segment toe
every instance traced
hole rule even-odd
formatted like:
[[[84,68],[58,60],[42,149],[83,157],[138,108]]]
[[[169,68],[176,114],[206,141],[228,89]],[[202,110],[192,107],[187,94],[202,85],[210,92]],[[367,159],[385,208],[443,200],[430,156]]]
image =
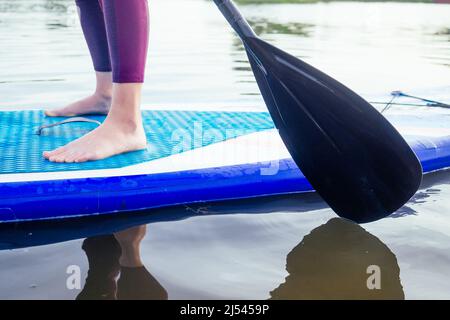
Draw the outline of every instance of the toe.
[[[64,162],[68,163],[72,163],[77,161],[75,160],[78,159],[81,153],[80,151],[71,151],[73,152],[68,152],[64,160]]]
[[[75,160],[74,158],[74,162],[79,163],[85,162],[89,161],[89,159],[86,154],[87,153],[81,153]]]
[[[57,117],[62,116],[62,114],[60,110],[58,109],[54,110],[45,110],[44,114],[49,117]]]
[[[45,151],[43,155],[44,155],[44,157],[48,159],[52,157],[54,157],[66,151],[67,149],[67,147],[65,146],[61,147],[60,147],[52,151]]]
[[[63,162],[62,159],[62,157],[60,156],[52,156],[54,157],[50,157],[49,160],[52,162],[59,163]]]
[[[53,117],[57,116],[56,112],[48,110],[47,109],[44,113],[45,115],[49,117]]]
[[[50,161],[58,163],[62,163],[65,162],[66,157],[67,157],[66,153],[59,153],[61,154],[51,156],[49,159]]]
[[[83,153],[77,158],[77,162],[82,162],[93,161],[98,160],[98,157],[96,152],[93,152],[87,151]]]

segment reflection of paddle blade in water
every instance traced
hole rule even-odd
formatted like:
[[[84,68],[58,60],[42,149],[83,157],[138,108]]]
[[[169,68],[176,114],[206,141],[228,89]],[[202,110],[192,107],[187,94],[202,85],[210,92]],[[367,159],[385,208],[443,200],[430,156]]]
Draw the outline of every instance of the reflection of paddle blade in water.
[[[289,274],[286,278],[284,283],[271,292],[271,299],[405,299],[399,275],[400,270],[395,256],[385,244],[358,225],[344,219],[334,218],[323,225],[315,229],[308,235],[288,254],[286,268]],[[372,273],[367,273],[367,268],[372,265],[380,266],[380,289],[368,289],[367,282]]]

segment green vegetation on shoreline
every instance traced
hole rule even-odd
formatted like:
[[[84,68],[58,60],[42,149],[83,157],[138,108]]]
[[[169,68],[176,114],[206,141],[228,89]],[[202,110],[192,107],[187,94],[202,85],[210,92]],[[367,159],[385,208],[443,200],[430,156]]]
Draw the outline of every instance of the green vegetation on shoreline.
[[[399,2],[432,3],[435,1],[431,0],[384,0],[386,1],[380,0],[233,0],[237,3],[242,4],[260,4],[293,3],[306,3],[329,2],[343,2],[347,1],[358,2]]]
[[[237,3],[244,4],[263,4],[268,3],[266,4],[285,3],[312,3],[319,2],[319,0],[233,0]]]

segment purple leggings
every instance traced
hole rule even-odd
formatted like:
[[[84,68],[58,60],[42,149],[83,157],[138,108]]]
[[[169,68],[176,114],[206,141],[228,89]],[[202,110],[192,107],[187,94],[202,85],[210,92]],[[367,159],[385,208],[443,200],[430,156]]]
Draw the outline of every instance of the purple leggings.
[[[144,74],[148,44],[149,21],[147,0],[75,0],[79,10],[81,24],[84,35],[89,48],[95,70],[99,72],[112,72],[114,83],[141,83],[144,79]]]

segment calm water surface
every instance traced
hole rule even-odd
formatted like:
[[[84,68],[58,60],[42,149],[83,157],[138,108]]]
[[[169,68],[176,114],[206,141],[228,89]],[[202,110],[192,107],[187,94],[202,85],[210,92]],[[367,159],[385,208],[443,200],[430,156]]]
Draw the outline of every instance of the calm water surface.
[[[88,270],[86,255],[81,249],[83,238],[100,234],[107,234],[135,225],[148,224],[147,236],[141,242],[141,255],[146,268],[160,284],[145,290],[165,290],[170,298],[331,298],[335,297],[442,298],[450,298],[448,271],[450,267],[450,171],[427,175],[418,194],[392,217],[361,226],[337,219],[331,210],[316,195],[302,195],[167,209],[108,219],[88,219],[61,223],[29,224],[17,226],[0,226],[0,292],[0,298],[75,298],[79,291],[66,289],[67,266],[78,265],[84,278]],[[353,3],[254,5],[242,6],[242,11],[263,38],[318,67],[340,80],[368,99],[386,101],[390,91],[397,89],[450,102],[450,5],[391,3]],[[143,107],[208,109],[265,110],[241,45],[210,1],[196,0],[152,0],[150,4],[151,16],[151,40],[143,102]],[[72,1],[18,0],[0,0],[0,109],[50,108],[60,106],[90,92],[93,84],[93,76],[87,50]],[[367,265],[380,265],[382,290],[369,292],[366,288]],[[443,110],[397,107],[388,112],[421,114],[429,112],[449,114]],[[99,248],[91,254],[98,255],[105,251]]]

